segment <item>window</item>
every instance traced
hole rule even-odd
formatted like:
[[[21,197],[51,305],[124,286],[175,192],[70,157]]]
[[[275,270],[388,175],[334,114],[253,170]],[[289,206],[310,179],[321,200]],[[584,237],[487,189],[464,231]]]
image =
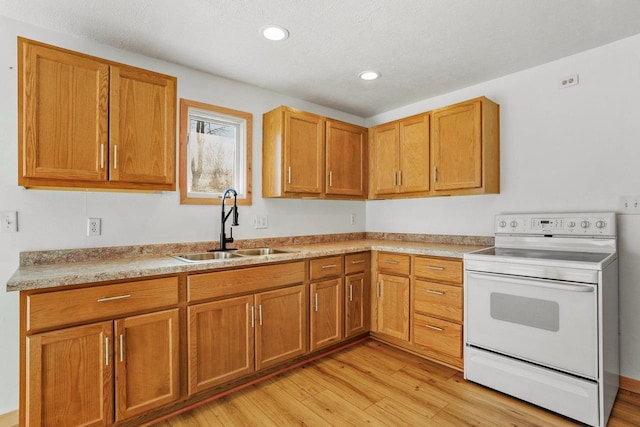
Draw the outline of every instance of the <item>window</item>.
[[[220,204],[223,192],[228,188],[234,188],[238,194],[238,204],[251,205],[251,154],[252,114],[189,100],[181,99],[180,104],[180,184],[181,204]]]

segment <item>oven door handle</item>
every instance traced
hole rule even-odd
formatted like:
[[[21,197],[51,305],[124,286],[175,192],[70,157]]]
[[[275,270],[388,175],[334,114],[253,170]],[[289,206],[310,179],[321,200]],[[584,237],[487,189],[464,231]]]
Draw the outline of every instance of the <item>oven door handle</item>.
[[[489,278],[493,281],[513,284],[517,284],[525,286],[532,286],[553,289],[563,291],[589,293],[594,292],[595,288],[594,286],[576,284],[572,282],[560,281],[535,278],[525,279],[519,277],[508,275],[499,275],[487,273],[469,272],[467,277],[472,278],[476,276],[480,278]]]

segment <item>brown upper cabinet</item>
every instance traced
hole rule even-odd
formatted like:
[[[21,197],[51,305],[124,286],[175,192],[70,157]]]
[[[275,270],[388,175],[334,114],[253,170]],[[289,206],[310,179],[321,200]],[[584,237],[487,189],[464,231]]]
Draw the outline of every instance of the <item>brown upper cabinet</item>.
[[[481,97],[433,111],[432,147],[433,155],[433,195],[482,194],[500,193],[499,105],[486,98]]]
[[[176,84],[176,78],[86,55],[18,37],[19,75],[19,117],[18,184],[27,187],[58,187],[137,190],[175,190]]]
[[[404,195],[425,196],[429,190],[429,113],[422,114],[374,127],[371,132],[372,150],[372,192],[374,198],[395,195]]]
[[[281,106],[263,115],[263,158],[262,166],[263,186],[262,197],[360,199],[365,198],[366,178],[366,129],[284,106]]]

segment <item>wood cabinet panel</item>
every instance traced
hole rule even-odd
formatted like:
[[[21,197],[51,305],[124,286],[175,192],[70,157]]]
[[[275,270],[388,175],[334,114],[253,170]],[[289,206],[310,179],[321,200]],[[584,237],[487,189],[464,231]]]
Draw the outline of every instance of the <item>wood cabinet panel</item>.
[[[377,268],[379,272],[409,276],[410,272],[411,257],[408,255],[380,252],[377,256]]]
[[[28,42],[24,39],[19,39],[19,81],[19,94],[21,110],[19,116],[20,147],[19,152],[19,185],[28,185],[28,178],[68,180],[104,181],[108,178],[105,158],[108,141],[108,109],[109,65],[100,61]]]
[[[400,161],[398,182],[402,193],[427,192],[430,188],[430,158],[429,153],[430,149],[429,142],[429,114],[422,114],[404,119],[399,122],[400,140]]]
[[[253,295],[239,297],[195,305],[188,307],[188,349],[189,393],[192,394],[252,373],[254,369],[254,299]]]
[[[427,348],[436,352],[459,359],[462,358],[462,326],[458,324],[431,317],[418,314],[414,314],[413,331],[413,343]]]
[[[421,313],[461,323],[463,319],[463,287],[416,280],[414,292],[414,310]]]
[[[169,310],[125,318],[115,322],[115,355],[114,360],[116,376],[116,421],[122,420],[174,401],[178,399],[180,393],[179,370],[179,316],[177,308]]]
[[[340,195],[365,197],[367,178],[367,129],[346,123],[326,119],[326,171],[325,194],[330,195]]]
[[[113,423],[113,355],[112,322],[103,322],[26,336],[26,377],[27,385],[25,407],[26,426],[56,426],[61,425],[104,426]]]
[[[325,347],[338,342],[343,339],[343,314],[344,306],[342,277],[321,282],[313,283],[310,286],[310,351],[314,351],[320,348]]]
[[[260,370],[306,353],[307,349],[307,321],[308,317],[307,304],[307,294],[305,284],[262,293],[255,295],[257,310],[258,321],[256,325],[256,369]]]
[[[144,70],[125,66],[111,66],[110,103],[110,134],[111,146],[110,179],[114,181],[154,184],[166,184],[170,185],[175,183],[176,87],[175,80]]]
[[[166,277],[118,284],[32,294],[27,296],[27,331],[47,329],[104,318],[113,317],[126,314],[174,305],[178,304],[178,277]]]
[[[220,298],[245,293],[251,293],[270,288],[291,284],[302,283],[305,279],[305,261],[297,261],[283,264],[248,267],[241,270],[229,270],[217,272],[190,275],[187,280],[187,296],[189,302],[201,301],[216,298]]]
[[[345,256],[345,273],[347,275],[366,271],[369,267],[369,256],[370,256],[368,252],[362,252],[364,253],[350,254]]]
[[[378,274],[377,289],[377,332],[383,334],[406,341],[409,341],[409,302],[410,280],[408,277],[401,277],[384,274]]]
[[[320,280],[325,278],[341,276],[343,272],[343,256],[332,256],[323,258],[310,260],[310,280]]]
[[[399,140],[399,125],[396,121],[388,124],[383,125],[372,128],[371,135],[373,149],[372,164],[371,168],[373,179],[373,195],[393,194],[397,192],[397,173],[400,161]]]
[[[462,284],[463,274],[463,263],[459,260],[450,260],[437,258],[419,257],[415,257],[415,267],[414,276],[430,280],[460,284]]]
[[[284,110],[284,165],[286,173],[286,178],[284,182],[284,192],[320,195],[323,191],[324,164],[323,159],[324,143],[324,123],[322,117],[300,111]]]
[[[347,338],[367,332],[369,329],[369,299],[367,274],[363,272],[345,276],[345,337]]]

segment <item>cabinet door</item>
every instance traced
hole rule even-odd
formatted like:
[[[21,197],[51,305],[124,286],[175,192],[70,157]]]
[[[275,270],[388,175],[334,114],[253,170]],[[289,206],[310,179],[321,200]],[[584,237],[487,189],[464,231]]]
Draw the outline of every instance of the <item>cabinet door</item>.
[[[179,398],[179,320],[178,309],[164,311],[130,317],[115,322],[116,339],[115,354],[116,376],[116,421],[121,420],[171,402]]]
[[[176,82],[175,78],[127,66],[111,66],[110,101],[110,180],[122,182],[167,185],[159,188],[175,190],[175,162]]]
[[[254,328],[253,305],[254,298],[252,295],[195,305],[188,308],[188,355],[189,377],[189,393],[192,394],[211,387],[249,374],[254,371]]]
[[[104,426],[113,423],[113,355],[112,322],[103,322],[83,326],[47,332],[26,337],[26,351],[27,359],[26,368],[27,390],[26,425],[33,427],[38,426]]]
[[[305,353],[307,349],[307,306],[306,289],[304,285],[298,285],[255,295],[257,310],[256,343],[256,369],[259,370],[277,364]]]
[[[453,107],[439,110],[433,113],[434,128],[433,133],[434,167],[434,187],[435,191],[442,190],[477,188],[482,186],[482,130],[481,101],[459,104]]]
[[[324,165],[323,161],[324,141],[324,121],[322,117],[308,113],[285,110],[284,127],[284,165],[283,176],[285,192],[315,194],[320,195],[323,190]]]
[[[379,274],[377,285],[377,332],[407,341],[409,340],[409,278],[383,274]]]
[[[399,125],[400,135],[400,171],[398,180],[402,193],[419,192],[425,192],[429,190],[430,186],[429,171],[430,167],[429,148],[429,114],[422,114],[422,115],[411,117],[400,121]]]
[[[326,195],[336,195],[365,196],[366,176],[366,160],[367,156],[366,147],[367,129],[345,123],[327,120],[326,125]]]
[[[376,195],[397,193],[398,189],[397,175],[399,164],[399,126],[396,122],[372,128],[372,141],[374,154],[372,167],[373,177],[373,193]]]
[[[367,302],[368,300],[366,277],[365,273],[351,275],[346,277],[345,282],[345,334],[346,338],[367,332],[369,328],[368,322],[369,314]]]
[[[330,280],[310,284],[310,294],[311,298],[310,305],[310,322],[311,326],[310,331],[310,350],[313,351],[326,346],[339,342],[343,337],[343,301],[342,278],[338,278]]]
[[[19,184],[30,184],[28,178],[37,178],[40,185],[47,185],[56,180],[103,181],[107,180],[106,155],[108,141],[109,65],[84,56],[40,45],[19,38],[20,81],[20,111]]]

